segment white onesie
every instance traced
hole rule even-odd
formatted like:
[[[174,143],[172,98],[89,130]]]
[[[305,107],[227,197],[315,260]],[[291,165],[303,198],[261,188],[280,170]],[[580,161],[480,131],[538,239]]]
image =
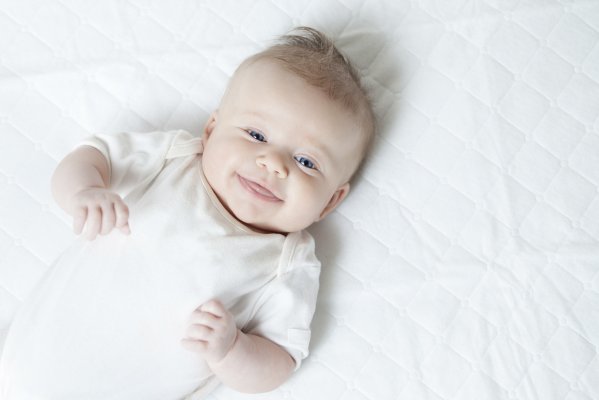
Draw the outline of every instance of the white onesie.
[[[191,312],[209,299],[218,298],[233,313],[238,327],[247,333],[259,334],[284,347],[298,364],[307,356],[311,322],[316,302],[320,264],[314,255],[314,240],[305,232],[283,234],[262,234],[251,231],[230,215],[207,184],[201,168],[201,140],[183,131],[146,133],[126,133],[113,136],[97,136],[83,143],[101,151],[109,161],[112,188],[122,195],[130,210],[131,235],[127,236],[116,230],[91,242],[80,239],[59,258],[22,306],[11,326],[0,362],[0,397],[4,400],[101,400],[179,400],[200,387],[206,390],[214,385],[215,379],[202,357],[181,347]]]

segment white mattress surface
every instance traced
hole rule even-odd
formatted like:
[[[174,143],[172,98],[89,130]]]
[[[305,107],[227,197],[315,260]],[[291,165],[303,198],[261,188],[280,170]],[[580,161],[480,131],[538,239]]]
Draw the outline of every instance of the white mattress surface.
[[[599,400],[599,2],[592,0],[345,0],[173,1],[0,0],[0,344],[17,308],[55,258],[73,239],[69,220],[51,200],[48,180],[59,159],[81,139],[95,132],[185,129],[198,134],[209,112],[215,108],[229,76],[240,61],[296,25],[311,25],[328,33],[355,62],[373,96],[380,125],[376,143],[346,202],[327,220],[311,228],[324,266],[309,358],[291,380],[272,393],[248,396],[220,387],[209,399],[377,400],[396,399],[488,399]]]

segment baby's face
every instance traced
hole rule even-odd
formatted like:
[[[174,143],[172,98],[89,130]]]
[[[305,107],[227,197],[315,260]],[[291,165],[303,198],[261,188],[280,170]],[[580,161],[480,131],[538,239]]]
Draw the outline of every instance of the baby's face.
[[[240,221],[255,230],[271,232],[291,232],[303,229],[330,213],[349,192],[348,180],[360,161],[361,149],[356,118],[320,91],[272,61],[260,60],[240,70],[233,79],[217,111],[211,115],[204,132],[203,170],[208,182],[225,207]]]

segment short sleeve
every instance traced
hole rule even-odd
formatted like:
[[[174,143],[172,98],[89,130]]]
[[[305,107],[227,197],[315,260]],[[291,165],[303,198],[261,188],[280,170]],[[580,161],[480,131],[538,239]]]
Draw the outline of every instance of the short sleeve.
[[[259,299],[256,313],[244,331],[264,337],[276,343],[285,349],[294,359],[298,369],[302,360],[308,356],[311,333],[310,326],[315,309],[319,285],[320,263],[316,257],[313,238],[307,232],[298,232],[289,234],[282,253],[278,276],[270,284],[263,296]]]
[[[163,167],[166,155],[174,142],[191,138],[191,134],[184,131],[170,131],[165,132],[133,133],[129,132],[112,135],[97,135],[84,140],[79,146],[85,145],[94,147],[101,152],[108,161],[109,167],[110,187],[124,197],[137,187],[149,182]]]

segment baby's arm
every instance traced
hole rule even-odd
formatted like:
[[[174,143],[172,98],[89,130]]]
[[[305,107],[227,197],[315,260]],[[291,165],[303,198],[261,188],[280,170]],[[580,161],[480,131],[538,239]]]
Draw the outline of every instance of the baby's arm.
[[[182,341],[185,347],[201,354],[217,377],[226,385],[241,392],[254,393],[270,391],[275,389],[288,379],[295,367],[295,363],[292,357],[279,346],[269,340],[256,335],[246,334],[237,329],[233,317],[220,302],[213,300],[201,306],[193,313],[191,324],[188,330],[188,337]]]
[[[52,177],[51,187],[53,195],[56,201],[67,213],[73,217],[73,227],[76,234],[80,234],[86,225],[85,238],[92,240],[99,234],[106,234],[116,227],[124,233],[129,234],[128,217],[128,209],[119,195],[109,190],[109,167],[107,161],[100,151],[90,146],[81,146],[66,156],[58,165]]]

